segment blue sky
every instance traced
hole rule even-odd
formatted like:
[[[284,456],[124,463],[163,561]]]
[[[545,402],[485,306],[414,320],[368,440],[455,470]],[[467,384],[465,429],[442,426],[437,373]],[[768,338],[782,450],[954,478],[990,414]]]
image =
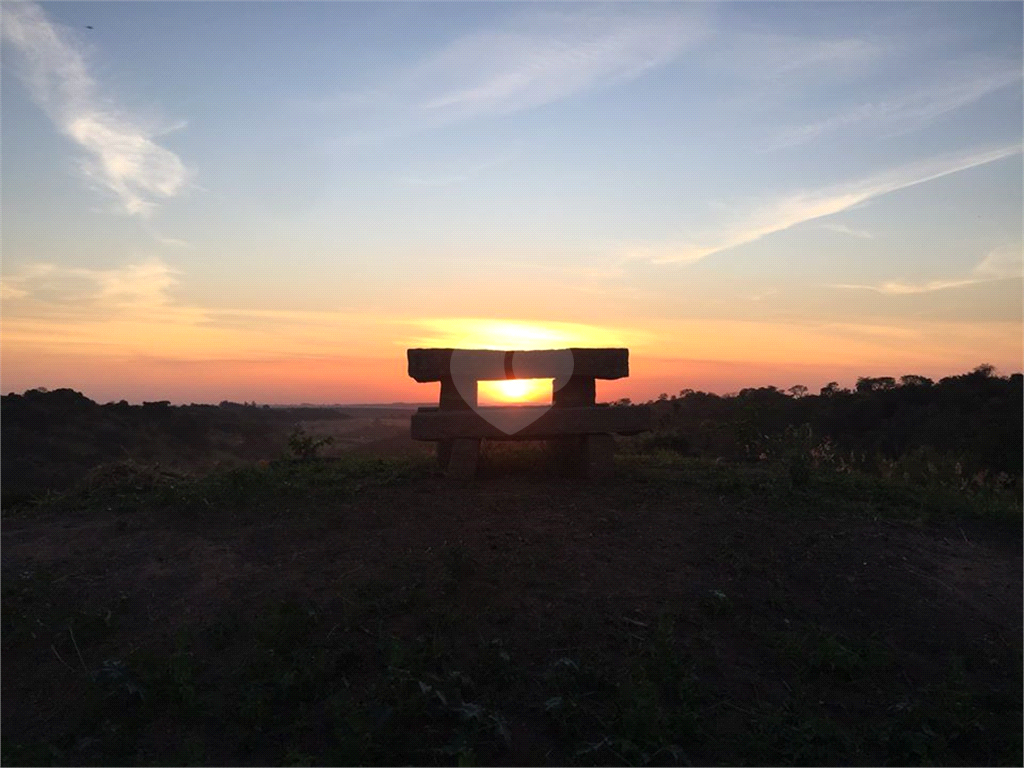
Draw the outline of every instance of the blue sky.
[[[473,329],[488,319],[567,329],[552,340],[619,342],[660,363],[638,387],[688,386],[688,361],[728,363],[731,378],[708,378],[705,387],[724,389],[767,374],[829,380],[859,373],[954,372],[981,362],[1021,368],[1022,6],[1018,3],[583,4],[501,3],[5,3],[2,63],[4,389],[56,383],[107,393],[104,359],[128,366],[137,392],[156,392],[175,363],[305,359],[388,360],[412,344],[451,341],[437,329],[464,328],[456,337],[477,344]],[[253,392],[249,399],[303,392],[299,376],[284,389]],[[197,390],[174,378],[172,400],[212,391]],[[352,383],[353,396],[375,391]]]

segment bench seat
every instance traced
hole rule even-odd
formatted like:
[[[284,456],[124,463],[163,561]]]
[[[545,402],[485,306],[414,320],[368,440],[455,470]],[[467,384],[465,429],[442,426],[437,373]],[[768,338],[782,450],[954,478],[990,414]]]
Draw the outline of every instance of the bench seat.
[[[415,440],[432,441],[465,438],[500,440],[537,440],[591,434],[612,434],[631,435],[651,430],[653,415],[651,409],[645,406],[622,407],[608,406],[576,407],[496,406],[457,411],[443,410],[437,408],[421,408],[412,416],[411,435]],[[486,413],[507,412],[512,410],[522,412],[539,411],[543,414],[515,433],[510,435],[483,417]]]

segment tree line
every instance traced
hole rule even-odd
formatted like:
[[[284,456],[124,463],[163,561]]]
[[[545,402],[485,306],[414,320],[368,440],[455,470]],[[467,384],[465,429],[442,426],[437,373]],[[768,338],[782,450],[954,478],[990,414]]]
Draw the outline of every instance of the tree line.
[[[966,373],[935,380],[919,375],[860,377],[852,389],[831,381],[815,395],[799,383],[784,390],[773,386],[748,388],[724,396],[686,388],[674,395],[664,393],[646,404],[655,408],[657,427],[653,443],[689,454],[745,455],[795,427],[803,427],[819,439],[828,439],[847,450],[869,451],[893,458],[926,448],[961,463],[965,472],[983,470],[1021,476],[1024,451],[1024,376],[1020,373],[1000,377],[992,365],[982,364]],[[615,404],[628,405],[628,399]]]

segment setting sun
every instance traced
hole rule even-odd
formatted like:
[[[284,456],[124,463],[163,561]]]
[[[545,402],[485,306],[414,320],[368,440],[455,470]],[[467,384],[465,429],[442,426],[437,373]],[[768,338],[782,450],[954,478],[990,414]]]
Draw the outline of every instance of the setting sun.
[[[551,402],[553,379],[510,379],[508,380],[480,381],[478,385],[478,402],[482,405],[511,403],[546,403]]]

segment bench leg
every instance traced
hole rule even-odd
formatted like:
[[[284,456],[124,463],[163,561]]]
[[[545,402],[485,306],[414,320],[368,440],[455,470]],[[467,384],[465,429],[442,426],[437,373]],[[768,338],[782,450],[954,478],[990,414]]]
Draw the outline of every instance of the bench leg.
[[[548,446],[561,473],[571,476],[590,478],[599,478],[611,476],[614,470],[614,457],[615,445],[613,435],[603,434],[589,434],[548,440]]]
[[[446,476],[456,478],[471,478],[475,476],[477,467],[480,444],[480,439],[453,439],[438,441],[437,452],[440,469]]]
[[[613,436],[609,434],[594,434],[583,437],[584,460],[585,464],[584,469],[587,478],[601,478],[610,477],[614,472],[614,460],[615,444]]]
[[[582,458],[584,454],[581,436],[572,436],[568,437],[547,439],[546,443],[549,454],[559,474],[567,476],[577,476],[582,474],[583,466]]]

